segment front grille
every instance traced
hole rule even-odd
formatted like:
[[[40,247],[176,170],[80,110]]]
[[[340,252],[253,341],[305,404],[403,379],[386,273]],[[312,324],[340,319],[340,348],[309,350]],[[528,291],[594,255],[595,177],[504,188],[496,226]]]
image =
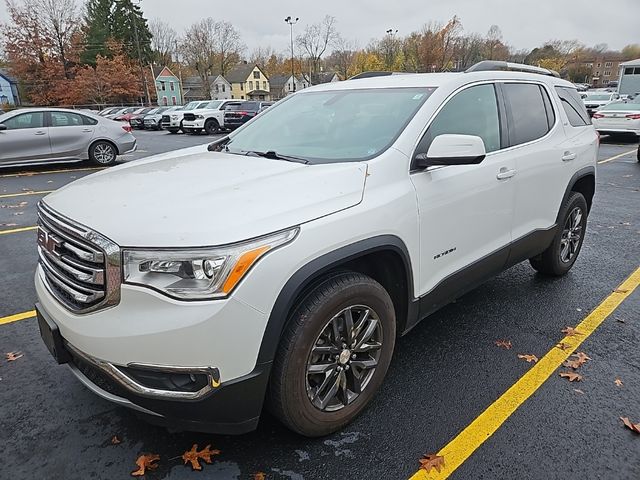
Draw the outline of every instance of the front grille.
[[[168,115],[163,115],[162,118],[162,123],[167,123],[168,125],[171,121],[170,116]]]
[[[196,118],[195,114],[191,113],[185,113],[183,117],[184,120],[189,121],[194,121]]]
[[[113,306],[119,302],[120,294],[120,256],[119,247],[109,239],[59,214],[42,202],[38,206],[38,249],[41,277],[48,289],[65,307],[74,312],[83,313]]]

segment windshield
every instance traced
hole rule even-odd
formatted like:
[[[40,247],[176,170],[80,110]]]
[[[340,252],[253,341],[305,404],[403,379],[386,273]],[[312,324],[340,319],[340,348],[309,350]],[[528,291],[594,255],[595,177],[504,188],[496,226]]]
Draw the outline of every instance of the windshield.
[[[328,163],[365,160],[380,154],[392,144],[435,88],[385,88],[379,89],[335,90],[322,92],[299,93],[267,110],[244,128],[231,135],[227,145],[228,152],[242,154],[249,152],[271,152],[307,160],[311,163]]]
[[[195,109],[199,104],[199,102],[189,102],[189,103],[182,107],[181,110],[188,110]]]
[[[215,109],[219,108],[222,103],[222,101],[212,101],[206,105],[206,108],[211,109]]]
[[[207,102],[205,102],[200,104],[194,109],[198,110],[196,109],[202,109],[206,108],[209,103]]]
[[[611,99],[611,95],[609,94],[587,94],[586,100],[589,101],[589,100],[594,101],[606,101]]]

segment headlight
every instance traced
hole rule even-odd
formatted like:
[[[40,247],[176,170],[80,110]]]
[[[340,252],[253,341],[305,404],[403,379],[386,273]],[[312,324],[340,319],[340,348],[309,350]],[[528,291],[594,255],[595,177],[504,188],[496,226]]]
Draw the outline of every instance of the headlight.
[[[124,275],[124,282],[152,288],[175,298],[187,300],[210,300],[227,296],[256,262],[268,252],[293,240],[299,231],[298,227],[241,243],[221,247],[156,250],[129,249],[123,251]]]
[[[196,118],[199,119],[204,119],[204,116],[202,115],[196,115]]]

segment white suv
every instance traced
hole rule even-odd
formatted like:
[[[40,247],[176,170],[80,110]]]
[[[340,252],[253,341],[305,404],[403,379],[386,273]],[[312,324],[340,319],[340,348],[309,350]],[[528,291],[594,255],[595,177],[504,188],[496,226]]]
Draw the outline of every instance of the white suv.
[[[230,105],[239,105],[241,101],[225,100],[214,100],[207,104],[204,108],[189,112],[185,112],[183,116],[183,131],[186,133],[200,134],[204,130],[207,134],[212,135],[218,133],[224,126],[224,116],[226,107]]]
[[[465,73],[412,74],[367,78],[316,86],[291,95],[204,151],[175,158],[179,152],[123,165],[88,176],[47,196],[40,205],[39,262],[35,279],[41,335],[59,363],[67,363],[79,379],[98,395],[141,412],[150,421],[176,428],[227,433],[248,432],[256,427],[264,404],[291,429],[307,436],[325,435],[346,425],[367,406],[386,375],[397,337],[410,331],[422,319],[499,272],[527,259],[541,275],[567,274],[579,255],[594,194],[598,138],[573,84],[542,72],[497,71],[503,64],[485,63]]]

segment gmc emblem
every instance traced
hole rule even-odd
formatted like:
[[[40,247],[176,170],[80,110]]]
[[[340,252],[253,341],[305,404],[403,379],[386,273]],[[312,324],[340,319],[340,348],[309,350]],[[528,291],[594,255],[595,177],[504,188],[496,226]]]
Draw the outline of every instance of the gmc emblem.
[[[59,256],[58,248],[62,246],[63,242],[57,237],[49,232],[48,232],[40,227],[38,230],[38,242],[39,246],[51,254],[55,256]]]

